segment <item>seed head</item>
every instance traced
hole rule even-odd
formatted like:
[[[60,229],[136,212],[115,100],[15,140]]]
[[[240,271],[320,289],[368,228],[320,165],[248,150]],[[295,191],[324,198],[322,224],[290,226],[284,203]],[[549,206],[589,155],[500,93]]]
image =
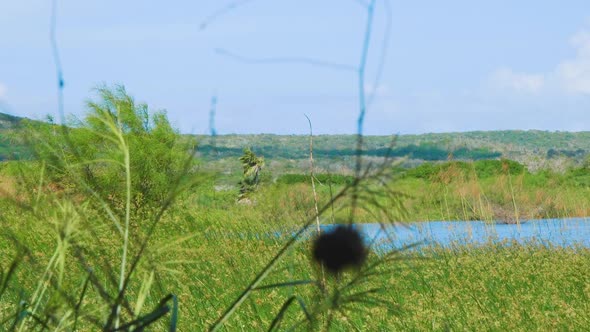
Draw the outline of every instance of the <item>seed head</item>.
[[[358,231],[351,226],[345,226],[339,225],[333,229],[323,233],[314,240],[313,247],[313,259],[319,263],[324,265],[329,272],[336,274],[349,267],[360,267],[365,261],[367,254],[362,238]]]

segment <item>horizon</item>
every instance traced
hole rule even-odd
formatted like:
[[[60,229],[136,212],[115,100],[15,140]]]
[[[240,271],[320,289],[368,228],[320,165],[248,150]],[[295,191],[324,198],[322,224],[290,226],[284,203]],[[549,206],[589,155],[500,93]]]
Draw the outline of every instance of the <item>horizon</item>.
[[[69,1],[57,1],[56,36],[64,74],[65,114],[84,115],[84,101],[95,97],[91,89],[102,84],[122,83],[137,101],[146,102],[152,110],[165,109],[172,124],[184,134],[204,135],[211,132],[209,114],[214,100],[216,112],[214,129],[219,134],[245,134],[308,135],[309,128],[304,113],[312,119],[314,134],[340,135],[355,134],[358,114],[358,91],[354,68],[359,62],[366,18],[363,2],[309,1],[273,3],[261,1],[207,1],[197,4],[180,0],[167,5],[106,1],[99,4],[81,4]],[[590,19],[589,5],[583,1],[572,1],[566,6],[529,0],[516,4],[506,1],[473,4],[466,0],[428,4],[407,2],[393,3],[377,0],[367,63],[366,92],[375,96],[367,111],[363,134],[370,136],[509,130],[527,130],[581,132],[590,130]],[[0,112],[38,120],[50,114],[57,118],[57,81],[49,39],[51,3],[43,0],[0,3],[0,29],[15,32],[0,37],[0,47],[7,50],[0,61]],[[378,68],[384,51],[384,68]]]
[[[477,130],[461,131],[439,132],[406,133],[392,134],[363,134],[363,137],[376,137],[399,136],[417,136],[426,135],[449,134],[485,133],[492,132],[533,132],[556,133],[588,133],[590,130],[569,131],[565,130],[553,130],[531,129],[492,129],[490,130]],[[267,132],[253,133],[224,133],[212,135],[206,133],[202,134],[188,133],[181,133],[182,135],[203,136],[207,137],[228,136],[252,136],[263,135],[286,136],[299,136],[308,137],[310,133],[280,134]],[[353,136],[358,135],[355,133],[343,133],[345,134],[337,133],[333,134],[329,133],[314,133],[313,137],[324,136]],[[0,112],[0,115],[4,114],[9,116],[36,121],[45,121],[41,119],[34,119],[8,113]]]

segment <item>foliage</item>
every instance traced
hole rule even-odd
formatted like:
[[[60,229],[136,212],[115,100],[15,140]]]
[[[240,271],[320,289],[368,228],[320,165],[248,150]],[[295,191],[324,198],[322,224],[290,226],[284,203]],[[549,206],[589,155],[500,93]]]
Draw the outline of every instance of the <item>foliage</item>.
[[[3,113],[0,113],[0,129],[3,129],[14,128],[18,127],[23,118]]]
[[[396,146],[389,148],[390,138],[386,136],[365,136],[363,155],[369,157],[382,157],[386,155],[409,159],[406,166],[415,166],[421,161],[445,161],[449,159],[466,161],[504,158],[516,160],[534,169],[549,167],[562,171],[568,167],[582,164],[590,148],[590,132],[554,132],[533,130],[527,131],[498,131],[409,135],[399,135],[396,140]],[[209,136],[197,136],[200,143],[197,153],[209,162],[218,163],[226,163],[242,155],[244,146],[253,146],[253,152],[273,160],[272,173],[300,171],[301,166],[293,166],[293,162],[308,160],[307,137],[303,135],[282,135],[261,134],[257,135],[217,135],[214,142]],[[314,138],[314,151],[317,157],[317,166],[324,171],[337,172],[342,168],[353,166],[356,153],[354,135],[319,135]],[[17,140],[6,140],[10,133],[22,131],[23,119],[7,116],[10,124],[2,128],[2,115],[0,112],[0,159],[28,158],[27,147]]]
[[[175,328],[177,307],[183,315],[178,328],[186,330],[221,324],[228,330],[250,330],[311,327],[339,330],[422,330],[427,329],[510,330],[579,329],[587,319],[585,290],[590,277],[579,268],[588,262],[588,250],[490,244],[482,248],[424,248],[420,251],[380,253],[370,250],[365,265],[321,283],[319,267],[310,264],[307,227],[315,221],[306,175],[296,174],[279,177],[277,186],[263,186],[255,192],[257,205],[247,207],[234,203],[235,191],[217,188],[214,178],[181,198],[181,205],[164,214],[194,168],[176,132],[158,124],[143,107],[115,89],[72,129],[51,125],[30,125],[29,142],[33,142],[37,161],[22,163],[30,195],[18,203],[28,209],[0,208],[2,226],[18,235],[32,249],[27,260],[2,260],[1,284],[5,275],[13,276],[8,293],[0,292],[3,310],[8,302],[15,306],[0,313],[0,321],[43,330],[40,321],[55,329],[141,329],[153,319],[163,318],[154,329]],[[346,221],[352,213],[356,222],[381,220],[490,219],[495,208],[511,204],[525,211],[540,206],[545,208],[534,216],[571,216],[588,213],[584,203],[587,195],[584,169],[573,169],[562,176],[548,171],[530,174],[522,164],[507,159],[426,163],[395,180],[378,172],[392,168],[379,168],[367,173],[368,183],[343,175],[317,174],[319,182],[335,186],[318,186],[318,194],[324,223]],[[247,148],[240,159],[244,185],[257,187],[265,160]],[[442,156],[451,150],[460,154],[460,148],[439,149],[427,142],[408,148],[428,156]],[[170,143],[155,148],[178,153],[162,159],[145,153],[161,140]],[[22,257],[9,245],[0,242],[3,257]],[[19,267],[21,274],[11,273],[14,261],[33,262]],[[402,213],[401,197],[408,205],[410,216]],[[167,295],[163,289],[173,289],[178,296]],[[133,216],[145,224],[128,223]],[[153,185],[142,186],[142,181],[155,180]],[[119,274],[112,262],[121,262]],[[147,179],[135,172],[150,172]],[[15,285],[31,292],[19,293]],[[164,315],[170,311],[171,325]],[[449,309],[447,303],[460,303]],[[187,305],[176,306],[179,299]],[[176,240],[179,234],[191,234]],[[186,244],[192,251],[177,244]]]
[[[248,194],[254,191],[258,185],[260,181],[260,174],[264,165],[264,157],[259,157],[255,155],[249,147],[243,150],[243,155],[239,159],[242,165],[243,172],[243,176],[240,182],[240,194],[239,199],[245,198]]]
[[[481,247],[465,246],[459,242],[452,248],[423,248],[388,257],[388,262],[370,271],[371,278],[361,279],[364,288],[345,287],[356,277],[355,273],[328,280],[326,294],[322,293],[313,281],[320,274],[310,263],[308,242],[304,236],[275,268],[225,324],[225,330],[267,330],[281,312],[280,330],[306,320],[306,311],[325,323],[330,312],[334,312],[333,330],[426,330],[430,329],[519,330],[583,329],[588,318],[586,289],[590,281],[588,265],[590,254],[586,248],[553,248],[538,244],[489,244]],[[175,291],[180,301],[178,329],[183,331],[210,326],[243,290],[299,227],[301,219],[314,216],[306,213],[313,205],[308,182],[290,185],[264,186],[255,192],[257,204],[252,206],[235,205],[235,190],[216,190],[213,178],[181,199],[152,239],[163,246],[165,255],[156,256],[142,267],[142,274],[152,263],[173,270],[174,274],[158,273],[156,280],[166,289]],[[462,204],[469,206],[462,198],[481,196],[483,201],[503,198],[507,188],[507,174],[501,173],[486,178],[457,180],[445,185],[422,178],[405,177],[394,182],[394,188],[409,195],[405,200],[410,210],[410,220],[463,219]],[[552,216],[574,216],[587,199],[587,190],[556,181],[563,175],[548,172],[512,174],[517,204],[524,209],[539,204],[550,204]],[[19,210],[14,216],[6,216],[13,208],[1,210],[8,221],[23,221],[7,223],[6,227],[34,240],[31,247],[36,261],[45,262],[51,258],[53,237],[58,232],[42,225],[49,224]],[[87,273],[70,263],[64,279],[71,294],[80,296]],[[101,301],[91,286],[82,307],[82,330],[93,329],[88,317]],[[11,285],[26,287],[44,271],[44,265],[31,270],[23,264],[18,267],[21,272]],[[110,248],[104,256],[111,260],[117,257],[119,236],[103,237],[101,247]],[[166,296],[155,285],[146,299],[144,308],[157,308],[160,299]],[[16,291],[1,298],[1,305],[15,304],[5,315],[15,313],[20,295]],[[84,210],[84,227],[105,222],[100,214]],[[187,234],[186,246],[194,249],[171,248],[171,239],[179,233]],[[3,244],[2,253],[7,259],[0,264],[8,271],[13,256],[12,246]],[[318,186],[320,204],[326,204],[331,198],[328,186]],[[131,302],[141,288],[141,276],[127,294]],[[345,205],[335,205],[336,220],[346,217]],[[87,252],[105,250],[86,237],[80,239],[94,244],[84,248]],[[358,221],[374,221],[372,214],[358,214]],[[383,258],[372,252],[367,267]],[[167,256],[187,262],[175,265],[167,260]],[[99,259],[92,261],[96,274],[100,273]],[[50,215],[55,212],[47,207],[38,209]],[[338,306],[336,311],[326,310],[333,302]],[[101,280],[109,280],[108,273],[101,273]],[[59,310],[47,310],[48,314],[59,315]],[[344,186],[334,185],[334,192],[339,191]],[[153,248],[150,253],[156,255],[159,248]],[[164,330],[163,323],[154,329]],[[447,203],[450,213],[443,212]],[[474,169],[468,163],[465,170]],[[328,216],[321,222],[330,222]]]
[[[459,176],[464,178],[469,176],[472,172],[478,178],[486,178],[503,174],[507,174],[518,175],[526,172],[525,166],[515,161],[503,159],[504,160],[480,160],[468,163],[469,162],[453,161],[438,164],[430,163],[424,163],[414,168],[407,171],[405,176],[410,177],[432,180],[451,169],[457,170]]]
[[[124,213],[126,194],[124,175],[125,170],[121,162],[128,160],[130,169],[133,212],[134,217],[140,218],[152,212],[164,203],[169,196],[170,184],[178,181],[178,177],[187,166],[185,165],[190,147],[183,142],[178,132],[172,128],[163,111],[151,112],[146,104],[138,103],[126,93],[124,87],[118,86],[113,89],[103,87],[98,89],[99,99],[87,102],[88,111],[82,120],[70,120],[71,129],[62,126],[41,124],[34,122],[29,123],[25,138],[36,159],[44,162],[44,171],[48,181],[57,184],[70,194],[96,194],[105,198],[121,217]],[[131,153],[124,155],[120,148],[123,144]],[[111,132],[121,131],[121,137],[112,137]]]
[[[587,154],[586,150],[580,148],[578,149],[573,150],[563,149],[559,149],[549,148],[551,149],[547,150],[547,156],[546,154],[547,159],[551,159],[556,158],[562,156],[564,156],[572,158],[582,158],[586,156]]]
[[[9,263],[9,274],[0,273],[1,284],[10,285],[0,304],[0,328],[4,330],[67,330],[141,331],[150,326],[158,325],[159,329],[175,330],[178,316],[178,299],[176,295],[166,293],[159,281],[172,271],[177,263],[169,252],[181,253],[184,239],[176,233],[155,240],[156,234],[176,199],[195,183],[193,147],[185,144],[176,131],[171,128],[163,111],[150,115],[146,105],[135,103],[122,87],[99,89],[101,100],[88,102],[89,111],[82,121],[70,122],[75,128],[39,123],[27,123],[27,140],[36,158],[31,161],[12,162],[3,171],[13,176],[17,173],[16,194],[0,196],[0,222],[8,239],[14,242],[19,251],[15,252],[0,240],[3,257],[18,257],[12,262],[20,262],[18,271],[13,274],[15,263]],[[6,310],[6,303],[15,303],[14,308]],[[0,267],[5,267],[6,261],[0,259]]]
[[[238,136],[219,136],[220,141],[215,140],[215,145],[208,143],[208,139],[204,137],[200,138],[204,143],[198,147],[203,156],[227,157],[236,156],[241,153],[241,149],[235,145],[241,139],[256,143],[257,148],[256,152],[263,154],[271,158],[280,158],[303,159],[307,157],[306,151],[300,147],[303,136],[290,136],[260,135],[254,136],[244,135]],[[422,143],[418,145],[412,143],[392,148],[386,145],[384,139],[389,137],[369,137],[369,143],[374,143],[362,152],[362,155],[380,157],[390,156],[395,157],[407,157],[415,159],[435,161],[436,160],[447,160],[450,155],[458,159],[474,160],[485,159],[492,159],[501,157],[501,153],[482,147],[474,149],[463,147],[454,150],[450,150],[438,144],[430,143]],[[314,153],[323,158],[333,158],[347,156],[357,156],[351,137],[336,135],[318,136]]]
[[[565,181],[570,184],[577,187],[590,188],[590,168],[586,167],[582,167],[578,168],[573,168],[567,171],[564,175]]]
[[[337,174],[331,174],[321,173],[319,174],[314,174],[315,179],[321,184],[346,185],[351,185],[354,181],[354,177],[352,176]],[[310,179],[308,174],[283,174],[276,179],[276,183],[280,184],[284,184],[309,183]]]

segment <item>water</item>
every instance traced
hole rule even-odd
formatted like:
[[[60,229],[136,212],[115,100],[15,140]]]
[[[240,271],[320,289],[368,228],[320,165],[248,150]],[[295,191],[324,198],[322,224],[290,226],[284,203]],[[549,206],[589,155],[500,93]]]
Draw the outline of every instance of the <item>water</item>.
[[[374,240],[380,248],[398,248],[420,242],[424,245],[432,245],[449,246],[469,244],[477,245],[487,243],[513,242],[524,243],[533,242],[551,246],[581,246],[590,247],[590,219],[582,218],[570,218],[568,219],[550,219],[528,220],[519,225],[513,224],[504,224],[488,223],[480,221],[457,221],[453,222],[441,221],[409,223],[398,226],[387,225],[385,232],[380,224],[362,224],[356,225],[368,242]]]

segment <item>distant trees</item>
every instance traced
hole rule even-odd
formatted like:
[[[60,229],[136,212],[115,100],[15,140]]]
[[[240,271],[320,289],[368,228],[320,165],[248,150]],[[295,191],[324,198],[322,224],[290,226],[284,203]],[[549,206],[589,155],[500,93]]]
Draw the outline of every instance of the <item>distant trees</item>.
[[[551,148],[547,150],[546,157],[548,159],[556,158],[562,156],[573,158],[580,159],[587,155],[587,154],[586,150],[582,149],[571,150]]]
[[[437,144],[424,142],[417,145],[411,144],[390,148],[385,143],[383,147],[374,146],[365,148],[362,154],[366,156],[383,157],[383,156],[398,157],[408,157],[412,159],[417,159],[431,161],[440,161],[447,160],[450,154],[454,159],[469,160],[494,159],[502,156],[501,152],[493,151],[486,147],[476,148],[461,147],[453,150],[450,150]],[[255,143],[258,151],[270,158],[304,159],[308,158],[307,152],[301,148],[302,144],[297,145],[292,142],[283,142],[277,137],[273,142],[272,138],[263,139],[251,138]],[[338,137],[333,137],[334,142],[330,142],[329,146],[318,144],[314,151],[316,155],[326,158],[330,158],[348,156],[356,156],[357,152],[352,144],[348,145],[333,143],[338,140]],[[205,156],[210,155],[216,157],[224,157],[239,156],[242,152],[241,148],[230,146],[223,146],[223,143],[218,142],[214,148],[212,144],[203,144],[199,146],[199,152]],[[298,137],[293,137],[292,140],[296,141]],[[233,143],[224,142],[229,145]]]

